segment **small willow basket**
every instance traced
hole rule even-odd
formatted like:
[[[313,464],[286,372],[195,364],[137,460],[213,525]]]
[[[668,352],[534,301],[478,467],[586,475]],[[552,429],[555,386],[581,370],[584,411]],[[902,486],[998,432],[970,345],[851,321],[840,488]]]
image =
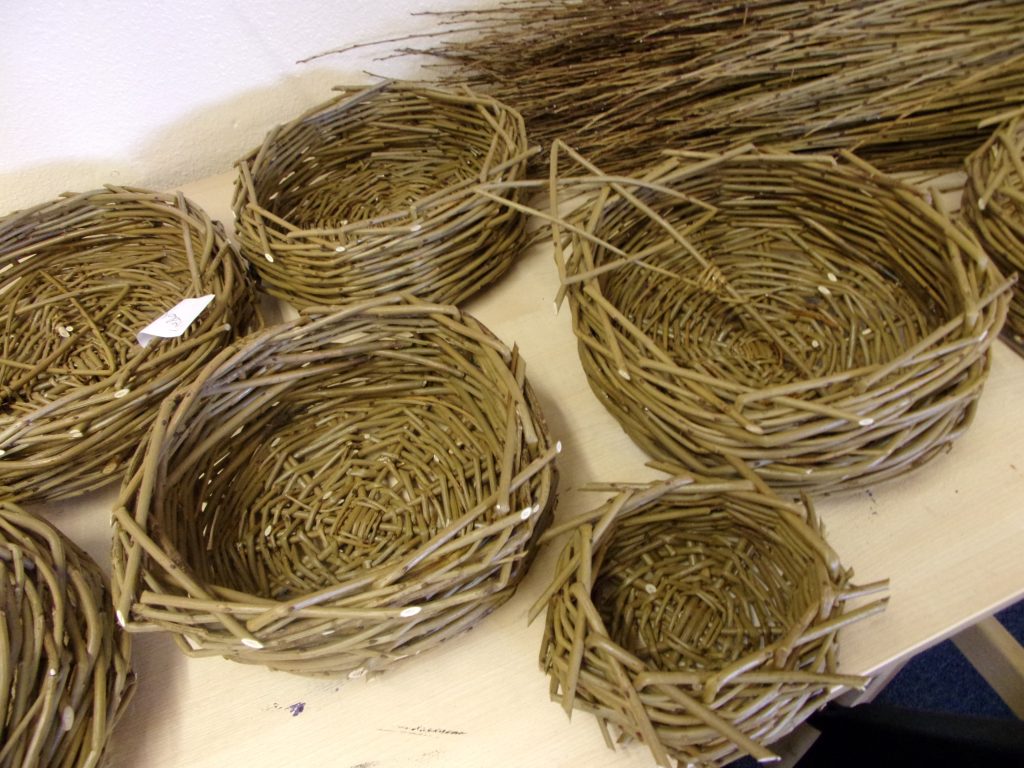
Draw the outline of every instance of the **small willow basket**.
[[[498,279],[509,267],[524,245],[526,216],[481,192],[498,191],[517,201],[522,193],[516,183],[525,177],[529,152],[521,115],[490,98],[466,90],[447,91],[390,80],[374,87],[344,89],[341,95],[271,132],[262,145],[241,160],[233,204],[243,253],[253,262],[268,292],[297,306],[348,304],[394,291],[406,291],[435,302],[458,303]]]
[[[1002,270],[1010,275],[1024,271],[1024,112],[1020,112],[999,125],[989,140],[967,160],[967,183],[964,190],[963,211],[966,219],[987,251]],[[1010,304],[1004,336],[1020,354],[1024,355],[1024,285],[1018,280]]]
[[[562,195],[584,195],[584,202],[553,227],[563,292],[569,295],[582,363],[593,389],[630,436],[667,470],[716,477],[742,475],[776,487],[824,490],[876,481],[923,463],[958,437],[970,423],[989,368],[989,348],[1005,319],[1008,287],[975,240],[914,191],[846,153],[841,159],[762,153],[747,145],[725,154],[678,153],[637,181],[605,176],[575,153],[587,176],[553,178],[553,210],[562,204]]]
[[[94,561],[48,523],[6,501],[0,501],[0,768],[81,768],[99,765],[108,737],[134,688],[134,676],[130,668],[130,639],[115,623],[106,580]]]
[[[155,414],[159,401],[254,321],[254,290],[242,261],[217,224],[183,196],[119,187],[106,188],[65,197],[0,219],[0,322],[4,336],[0,353],[0,489],[10,498],[41,501],[67,497],[110,483],[125,466]],[[214,294],[214,300],[179,339],[156,339],[143,349],[135,336],[184,298]]]
[[[559,557],[552,585],[533,608],[548,611],[539,660],[551,679],[551,694],[570,714],[574,708],[595,714],[610,747],[613,729],[624,740],[638,739],[648,746],[658,764],[720,765],[747,753],[762,761],[776,758],[765,746],[783,736],[844,690],[863,687],[869,680],[837,672],[838,629],[883,609],[883,599],[846,611],[846,601],[886,588],[884,582],[857,589],[824,539],[812,508],[792,505],[754,490],[746,480],[692,485],[689,478],[678,477],[658,484],[616,487],[620,493],[572,525],[571,537]]]
[[[190,385],[168,398],[144,449],[139,452],[114,514],[113,585],[118,614],[132,629],[159,628],[172,632],[187,654],[214,655],[302,674],[363,674],[429,648],[466,629],[510,597],[529,564],[539,532],[548,524],[555,501],[555,453],[517,351],[509,350],[476,321],[452,307],[389,296],[339,311],[309,310],[297,320],[255,336],[224,353]]]

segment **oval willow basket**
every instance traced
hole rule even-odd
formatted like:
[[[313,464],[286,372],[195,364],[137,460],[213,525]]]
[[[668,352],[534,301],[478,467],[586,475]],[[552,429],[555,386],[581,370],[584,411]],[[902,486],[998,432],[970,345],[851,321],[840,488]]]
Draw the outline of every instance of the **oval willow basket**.
[[[756,491],[747,480],[693,485],[688,477],[659,483],[618,487],[619,493],[591,513],[568,525],[573,532],[558,560],[554,582],[533,608],[534,615],[546,606],[547,616],[540,657],[542,667],[551,677],[551,694],[570,714],[573,708],[595,714],[610,747],[615,731],[623,740],[638,739],[647,745],[658,764],[720,765],[747,753],[762,761],[776,758],[766,747],[849,687],[862,688],[869,680],[837,672],[838,629],[883,609],[884,599],[847,611],[846,601],[885,588],[885,582],[857,589],[824,539],[811,507],[791,505]]]
[[[526,216],[479,191],[498,191],[518,200],[529,154],[522,117],[495,100],[463,90],[448,91],[391,81],[373,87],[345,89],[339,96],[271,132],[262,145],[240,161],[233,206],[243,253],[253,262],[268,292],[297,306],[346,304],[395,291],[406,291],[431,301],[457,303],[495,281],[507,270],[524,244]]]
[[[24,500],[48,500],[70,496],[111,482],[124,467],[153,418],[161,398],[192,375],[239,332],[247,330],[254,320],[253,283],[220,226],[182,196],[120,187],[110,187],[64,197],[0,219],[0,322],[4,336],[0,353],[0,487],[7,496]],[[180,339],[155,339],[143,348],[136,335],[184,299],[211,295],[215,298]]]
[[[987,142],[967,160],[967,183],[964,190],[963,211],[965,217],[990,255],[1000,268],[1010,275],[1024,271],[1024,112],[1003,122]],[[1018,279],[1010,305],[1005,331],[1005,336],[1019,353],[1024,355],[1024,284]]]
[[[555,227],[556,257],[571,305],[581,358],[592,388],[631,437],[667,469],[723,478],[737,473],[777,487],[828,489],[876,481],[920,464],[951,443],[970,423],[989,368],[989,348],[1005,319],[1008,287],[975,240],[912,190],[847,154],[841,159],[761,153],[748,146],[726,154],[679,153],[637,181],[604,176],[578,156],[590,175],[555,180],[554,195],[586,193],[586,202]]]
[[[84,768],[98,765],[111,731],[134,689],[134,676],[130,669],[130,639],[115,623],[106,580],[94,561],[48,523],[4,500],[0,504],[0,768]]]
[[[537,536],[549,521],[555,500],[555,453],[517,351],[507,349],[476,321],[455,309],[391,296],[332,313],[312,308],[297,320],[254,336],[221,355],[190,386],[169,397],[115,509],[114,600],[129,628],[158,627],[173,633],[187,654],[214,655],[302,674],[363,674],[426,649],[466,629],[510,597],[532,558]]]

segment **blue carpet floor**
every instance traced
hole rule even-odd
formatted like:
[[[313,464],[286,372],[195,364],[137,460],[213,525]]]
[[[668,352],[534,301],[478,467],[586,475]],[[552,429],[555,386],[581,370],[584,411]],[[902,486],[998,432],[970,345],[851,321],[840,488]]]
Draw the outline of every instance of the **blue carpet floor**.
[[[995,692],[976,671],[951,641],[945,641],[915,657],[897,675],[875,699],[877,703],[909,709],[988,718],[1010,719],[1019,726],[1011,711]],[[1020,602],[997,614],[997,618],[1018,641],[1024,644],[1024,602]],[[755,768],[759,763],[749,758],[744,758],[730,763],[729,768]]]
[[[879,703],[908,708],[984,717],[1013,718],[1013,713],[970,664],[951,641],[946,641],[913,658],[875,699]],[[997,614],[997,618],[1019,642],[1024,643],[1024,603],[1019,603]]]

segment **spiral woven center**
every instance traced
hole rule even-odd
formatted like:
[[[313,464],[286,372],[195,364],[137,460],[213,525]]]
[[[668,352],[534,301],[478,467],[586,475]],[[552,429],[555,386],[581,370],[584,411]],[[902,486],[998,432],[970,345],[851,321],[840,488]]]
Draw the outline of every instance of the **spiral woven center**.
[[[167,509],[192,511],[186,521],[166,520],[163,527],[195,572],[206,582],[266,598],[285,599],[355,579],[372,568],[396,562],[423,547],[434,535],[482,503],[489,508],[469,526],[484,525],[496,514],[492,498],[499,487],[509,411],[503,395],[483,390],[486,380],[457,374],[443,349],[408,337],[367,337],[364,354],[338,361],[309,362],[281,375],[290,383],[274,400],[246,414],[244,426],[199,454],[185,456],[193,478],[174,490]],[[512,493],[511,504],[529,504],[529,487]],[[274,365],[294,365],[295,359],[283,354]]]
[[[831,374],[889,361],[931,332],[946,313],[897,263],[887,267],[881,260],[836,243],[787,215],[754,219],[753,211],[723,212],[690,234],[689,240],[708,264],[702,264],[681,246],[666,241],[665,231],[648,219],[626,223],[610,241],[632,254],[654,250],[640,262],[619,267],[602,277],[602,294],[678,364],[757,388]],[[692,209],[667,210],[667,216],[680,230],[692,224]]]
[[[371,152],[347,162],[343,167],[321,173],[305,187],[301,181],[291,184],[278,196],[274,206],[276,213],[299,228],[320,229],[339,227],[349,222],[370,219],[389,212],[408,210],[432,192],[471,177],[479,161],[463,146],[450,145],[440,133],[436,147],[440,155],[409,150],[406,157],[397,159],[394,152],[382,153]],[[338,195],[338,185],[343,185],[346,194]],[[402,158],[407,163],[397,163]]]
[[[166,259],[168,249],[182,249],[182,227],[140,222],[126,238],[116,233],[83,236],[80,248],[50,255],[45,248],[20,262],[30,268],[45,260],[45,266],[20,272],[12,265],[13,279],[4,279],[0,292],[3,303],[3,344],[0,361],[0,412],[22,412],[36,408],[40,399],[52,401],[69,391],[115,375],[140,348],[134,336],[173,304],[169,297],[182,297],[193,280],[185,259]]]
[[[333,403],[330,414],[321,415],[316,407],[295,415],[277,431],[266,433],[231,483],[237,495],[209,507],[201,522],[213,546],[213,581],[277,600],[358,577],[360,572],[400,558],[417,549],[492,490],[493,465],[499,458],[459,405],[433,396],[396,396],[384,409],[374,402]]]
[[[406,211],[436,192],[478,175],[493,138],[493,129],[472,106],[447,105],[447,114],[428,98],[405,94],[358,105],[342,114],[324,116],[296,129],[296,135],[270,149],[274,160],[254,180],[259,195],[270,211],[300,229],[331,229],[386,214]],[[304,143],[296,152],[296,142]]]
[[[627,525],[617,531],[607,549],[591,596],[613,640],[653,667],[664,671],[691,670],[716,671],[782,637],[815,598],[803,587],[810,561],[804,554],[785,549],[785,545],[731,519],[727,510],[714,510],[693,524],[684,517],[659,524]]]

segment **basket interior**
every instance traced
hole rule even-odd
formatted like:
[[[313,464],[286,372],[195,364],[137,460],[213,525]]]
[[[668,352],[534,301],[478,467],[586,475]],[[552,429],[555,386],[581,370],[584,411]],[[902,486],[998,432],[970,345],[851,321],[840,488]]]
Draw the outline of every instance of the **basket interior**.
[[[708,507],[680,508],[667,503],[656,503],[642,514],[624,521],[607,539],[595,562],[596,576],[591,596],[612,640],[659,671],[717,671],[785,636],[820,597],[813,586],[813,558],[791,545],[771,511],[735,514],[722,504],[710,502]]]
[[[17,245],[24,254],[0,267],[0,299],[3,303],[4,342],[0,363],[0,413],[21,413],[36,409],[39,400],[54,400],[69,391],[116,375],[140,349],[135,334],[186,295],[194,281],[185,252],[182,222],[148,216],[144,206],[133,212],[127,205],[112,215],[100,209],[85,211],[49,227],[42,226]],[[194,253],[203,253],[203,234],[190,228],[189,235]]]
[[[253,181],[261,206],[300,229],[330,229],[392,213],[408,212],[426,197],[458,183],[478,176],[494,140],[494,129],[477,106],[438,101],[423,94],[407,91],[384,91],[353,106],[333,105],[282,132],[267,150],[267,161],[255,170]]]
[[[496,491],[512,412],[500,384],[466,372],[488,370],[490,362],[426,331],[387,333],[357,327],[347,333],[335,349],[282,351],[262,360],[245,375],[287,378],[285,385],[227,385],[219,393],[215,385],[194,417],[195,434],[169,462],[185,461],[180,477],[161,504],[160,530],[195,575],[207,584],[273,599],[287,599],[351,580],[407,556]],[[220,425],[233,419],[244,426],[211,442],[203,442]],[[454,535],[461,535],[494,519],[492,507]],[[529,486],[512,491],[512,504],[529,504]]]
[[[701,202],[692,202],[648,189],[637,194],[702,255],[703,263],[667,233],[660,223],[619,197],[606,205],[596,234],[639,260],[604,273],[599,280],[603,296],[680,365],[757,388],[886,363],[963,310],[963,299],[937,233],[873,191],[850,177],[819,168],[752,169],[749,164],[724,165],[712,176],[685,179],[672,188]],[[594,250],[594,266],[620,258],[603,246]],[[778,331],[774,339],[765,326]]]

